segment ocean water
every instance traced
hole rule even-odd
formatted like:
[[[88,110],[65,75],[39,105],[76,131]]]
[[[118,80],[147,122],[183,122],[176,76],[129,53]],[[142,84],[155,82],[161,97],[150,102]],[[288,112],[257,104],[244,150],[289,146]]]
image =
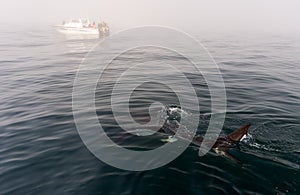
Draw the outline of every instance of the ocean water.
[[[73,83],[79,66],[85,56],[99,41],[98,37],[67,36],[58,33],[50,27],[17,26],[10,28],[0,25],[0,87],[1,91],[0,114],[0,194],[48,194],[52,193],[61,194],[225,194],[233,194],[300,194],[300,78],[300,36],[275,33],[241,33],[233,32],[219,33],[215,32],[209,33],[202,32],[192,33],[209,51],[220,68],[226,88],[227,102],[226,116],[222,134],[227,134],[246,124],[251,124],[250,132],[247,138],[229,152],[241,161],[240,164],[211,152],[203,157],[198,157],[198,148],[191,145],[177,158],[168,164],[157,169],[137,172],[118,169],[98,160],[87,148],[82,141],[76,129],[72,109],[72,97]],[[162,65],[152,70],[149,74],[160,74],[174,84],[179,86],[179,91],[185,93],[178,78],[171,75],[163,63],[186,64],[186,59],[173,52],[153,47],[145,47],[126,52],[113,59],[111,68],[106,71],[96,88],[95,99],[96,113],[107,134],[118,144],[131,149],[149,150],[163,144],[160,140],[145,136],[142,140],[124,136],[114,118],[111,106],[111,95],[113,86],[120,74],[132,63],[154,61]],[[131,95],[130,104],[133,116],[139,123],[143,123],[149,119],[148,107],[154,102],[159,102],[163,105],[179,105],[177,95],[166,86],[153,80],[138,87]],[[209,92],[202,74],[193,72],[182,65],[182,71],[193,85],[198,96],[201,109],[200,120],[197,131],[202,133],[207,128],[211,114]],[[187,119],[195,112],[185,109]],[[138,82],[139,73],[129,77]],[[162,115],[162,110],[156,115]]]

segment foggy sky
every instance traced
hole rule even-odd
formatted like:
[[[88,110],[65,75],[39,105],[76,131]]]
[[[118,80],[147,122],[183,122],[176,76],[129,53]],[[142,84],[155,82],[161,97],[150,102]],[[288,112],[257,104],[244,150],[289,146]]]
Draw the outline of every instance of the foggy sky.
[[[300,0],[50,0],[1,0],[0,5],[0,23],[25,24],[56,24],[68,19],[87,16],[92,20],[97,20],[101,19],[106,21],[112,26],[116,28],[125,28],[142,25],[164,25],[179,28],[193,28],[210,30],[234,30],[238,29],[243,30],[300,32]]]

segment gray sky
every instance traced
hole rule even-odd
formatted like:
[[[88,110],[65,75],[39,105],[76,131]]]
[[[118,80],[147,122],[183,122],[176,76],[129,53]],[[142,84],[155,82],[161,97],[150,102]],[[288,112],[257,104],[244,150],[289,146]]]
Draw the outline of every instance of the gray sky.
[[[180,28],[190,28],[212,30],[240,30],[275,31],[300,32],[300,0],[50,0],[1,0],[0,5],[0,23],[4,23],[49,24],[61,23],[62,20],[79,17],[88,16],[92,21],[100,18],[107,21],[112,26],[116,28],[126,28],[141,25],[165,25]]]

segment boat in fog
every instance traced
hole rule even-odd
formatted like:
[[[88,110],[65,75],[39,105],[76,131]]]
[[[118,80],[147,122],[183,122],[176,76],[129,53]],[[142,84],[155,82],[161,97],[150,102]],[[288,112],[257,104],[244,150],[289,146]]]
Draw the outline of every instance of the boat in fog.
[[[57,29],[56,30],[60,32],[60,33],[67,34],[84,34],[91,35],[108,36],[109,34],[109,27],[107,23],[102,21],[98,22],[99,23],[93,22],[91,23],[89,19],[85,18],[81,18],[79,19],[73,19],[68,22],[63,21],[62,24],[53,26]]]

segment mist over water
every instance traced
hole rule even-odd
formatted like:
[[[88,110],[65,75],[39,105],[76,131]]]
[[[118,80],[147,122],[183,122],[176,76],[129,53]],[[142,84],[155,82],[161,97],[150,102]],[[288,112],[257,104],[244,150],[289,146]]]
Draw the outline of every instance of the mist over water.
[[[284,0],[245,0],[247,1],[233,0],[222,1],[214,0],[200,0],[178,1],[166,0],[162,1],[156,0],[151,1],[143,0],[128,0],[124,1],[120,0],[78,0],[74,1],[68,0],[61,1],[57,0],[47,1],[28,0],[24,1],[12,0],[3,0],[0,9],[0,24],[27,25],[33,26],[40,25],[50,25],[59,24],[64,20],[81,17],[88,17],[93,21],[103,20],[108,22],[113,29],[119,30],[136,26],[149,25],[157,25],[170,26],[188,31],[199,30],[203,31],[228,32],[236,31],[249,32],[277,32],[284,33],[299,34],[300,30],[298,23],[300,2],[296,0],[282,1]]]

